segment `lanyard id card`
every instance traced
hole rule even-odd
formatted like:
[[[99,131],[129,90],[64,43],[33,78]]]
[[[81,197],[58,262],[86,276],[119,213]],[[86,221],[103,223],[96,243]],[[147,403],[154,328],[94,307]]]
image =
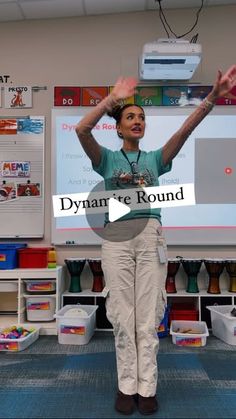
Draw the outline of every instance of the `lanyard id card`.
[[[160,262],[161,263],[167,263],[167,258],[165,250],[163,246],[159,245],[158,244],[157,248],[159,256]]]

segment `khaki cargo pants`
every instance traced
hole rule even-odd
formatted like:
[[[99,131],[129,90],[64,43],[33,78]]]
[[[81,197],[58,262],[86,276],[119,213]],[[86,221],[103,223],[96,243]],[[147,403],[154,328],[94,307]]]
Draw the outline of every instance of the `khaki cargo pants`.
[[[139,235],[129,240],[118,242],[105,239],[102,245],[102,266],[106,287],[109,291],[106,302],[107,317],[112,324],[115,340],[119,390],[126,394],[139,394],[145,397],[154,396],[156,392],[158,371],[157,366],[157,355],[159,344],[156,328],[160,323],[163,317],[166,300],[165,291],[165,283],[167,268],[167,251],[165,241],[162,235],[160,223],[155,219],[149,219],[147,225]],[[108,233],[107,237],[112,238],[112,235],[120,234],[120,229],[131,229],[135,232],[139,219],[109,223],[106,227]]]

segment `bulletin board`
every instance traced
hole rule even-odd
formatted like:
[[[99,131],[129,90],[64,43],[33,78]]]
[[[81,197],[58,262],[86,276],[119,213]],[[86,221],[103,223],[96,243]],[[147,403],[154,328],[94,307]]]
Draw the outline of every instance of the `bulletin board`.
[[[43,237],[44,233],[44,153],[45,131],[45,118],[42,116],[28,116],[26,117],[1,117],[0,122],[0,238],[36,238]]]

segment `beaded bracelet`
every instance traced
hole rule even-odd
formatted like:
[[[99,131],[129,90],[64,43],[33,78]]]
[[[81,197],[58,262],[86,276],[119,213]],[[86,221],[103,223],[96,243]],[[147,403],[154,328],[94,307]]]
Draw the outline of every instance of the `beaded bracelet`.
[[[200,105],[199,105],[202,109],[210,111],[213,109],[214,105],[214,103],[210,102],[206,97]]]

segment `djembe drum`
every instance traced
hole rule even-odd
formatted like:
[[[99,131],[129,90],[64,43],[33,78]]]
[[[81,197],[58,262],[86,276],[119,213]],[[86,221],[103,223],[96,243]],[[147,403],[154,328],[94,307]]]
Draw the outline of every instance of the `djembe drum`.
[[[72,258],[68,258],[64,260],[66,261],[65,262],[71,277],[69,291],[73,293],[80,292],[82,291],[80,282],[81,278],[80,279],[86,260],[87,259]]]
[[[180,259],[176,258],[172,258],[174,259],[168,259],[167,271],[167,275],[166,279],[165,288],[167,293],[175,293],[177,292],[175,282],[175,277],[178,271],[180,264]]]
[[[88,259],[88,263],[92,272],[93,276],[93,280],[92,291],[95,292],[102,292],[103,288],[104,288],[103,277],[103,272],[101,266],[101,259],[97,258],[93,259]]]
[[[228,291],[236,293],[236,259],[228,259],[230,260],[225,260],[225,264],[226,270],[228,274],[230,279],[230,283]]]
[[[207,293],[214,294],[219,294],[221,293],[219,281],[220,276],[223,271],[225,265],[225,261],[222,259],[204,259],[204,263],[209,276],[209,283],[207,291]]]
[[[186,292],[193,293],[198,293],[199,291],[197,279],[198,274],[200,270],[202,264],[202,260],[200,259],[187,259],[183,258],[181,262],[184,270],[187,275],[188,279],[187,280],[187,285]]]

